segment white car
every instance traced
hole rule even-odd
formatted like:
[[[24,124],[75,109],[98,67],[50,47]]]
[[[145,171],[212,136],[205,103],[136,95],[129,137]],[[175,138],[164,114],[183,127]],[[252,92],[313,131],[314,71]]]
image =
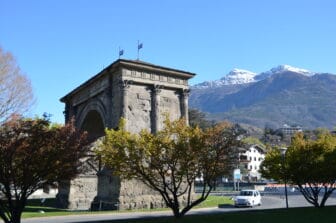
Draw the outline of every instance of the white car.
[[[258,190],[242,190],[239,195],[234,198],[234,206],[237,207],[244,206],[248,207],[252,207],[256,205],[261,205],[261,196]]]

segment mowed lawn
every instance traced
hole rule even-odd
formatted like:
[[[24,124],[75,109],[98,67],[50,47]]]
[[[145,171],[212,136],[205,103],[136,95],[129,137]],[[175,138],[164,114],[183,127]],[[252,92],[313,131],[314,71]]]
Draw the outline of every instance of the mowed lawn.
[[[90,214],[109,213],[128,212],[132,212],[132,211],[136,212],[143,211],[143,212],[150,211],[159,211],[166,210],[164,211],[171,210],[167,208],[161,209],[156,209],[152,210],[146,209],[136,210],[114,211],[99,211],[101,212],[96,211],[92,212],[93,211],[70,211],[68,210],[55,208],[55,199],[46,199],[42,207],[41,200],[37,199],[29,200],[27,205],[23,213],[22,217],[25,218],[37,217],[56,216],[69,215]],[[218,207],[218,205],[228,205],[233,204],[232,198],[221,196],[209,196],[206,201],[202,202],[201,204],[194,208]]]
[[[321,208],[308,207],[302,208],[276,209],[272,210],[246,210],[238,212],[201,215],[189,215],[177,220],[172,217],[167,217],[126,220],[105,221],[101,221],[98,223],[324,223],[335,222],[336,218],[336,206],[327,206],[329,207]],[[39,217],[64,215],[101,213],[118,212],[116,211],[88,212],[72,211],[68,211],[51,207],[54,201],[50,200],[45,203],[44,206],[40,206],[39,200],[35,201],[31,201],[29,207],[28,205],[23,215],[24,218],[31,217]],[[232,204],[232,200],[228,197],[210,196],[207,200],[201,204],[198,208],[212,207],[216,207],[219,205],[228,205]],[[39,213],[42,209],[45,213]],[[162,209],[166,211],[170,209]],[[149,210],[141,210],[145,212]],[[121,212],[127,212],[126,210]]]

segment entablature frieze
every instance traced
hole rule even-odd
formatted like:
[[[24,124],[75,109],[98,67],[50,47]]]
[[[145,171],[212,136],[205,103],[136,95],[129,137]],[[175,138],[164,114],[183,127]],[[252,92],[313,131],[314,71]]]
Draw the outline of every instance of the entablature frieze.
[[[188,86],[188,82],[187,78],[183,78],[161,73],[151,73],[146,71],[142,71],[126,69],[124,69],[126,68],[122,69],[122,76],[125,77],[129,77],[133,79],[137,79],[141,80],[145,82],[160,82],[170,84],[185,86]]]
[[[182,86],[169,85],[165,85],[155,82],[156,83],[150,82],[151,83],[141,82],[133,79],[131,80],[124,79],[123,81],[120,81],[120,84],[124,87],[126,82],[128,90],[132,85],[138,86],[142,86],[146,87],[146,90],[153,92],[151,93],[160,94],[160,93],[162,90],[166,90],[173,91],[177,94],[181,95],[182,94],[188,94],[190,90],[189,89],[187,86],[182,87]]]

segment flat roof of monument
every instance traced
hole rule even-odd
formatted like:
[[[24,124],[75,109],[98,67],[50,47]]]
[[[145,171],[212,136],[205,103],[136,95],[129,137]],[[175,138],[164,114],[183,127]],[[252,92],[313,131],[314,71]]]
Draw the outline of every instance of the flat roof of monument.
[[[144,70],[148,70],[153,71],[160,72],[172,75],[173,76],[185,77],[185,78],[189,79],[196,75],[197,74],[181,70],[170,68],[152,64],[150,63],[139,60],[133,60],[119,59],[114,62],[105,68],[97,74],[76,88],[66,95],[59,100],[62,102],[66,102],[66,98],[67,98],[74,94],[86,86],[90,84],[103,75],[104,75],[105,71],[109,71],[114,69],[120,66],[123,67],[136,68],[140,68]]]

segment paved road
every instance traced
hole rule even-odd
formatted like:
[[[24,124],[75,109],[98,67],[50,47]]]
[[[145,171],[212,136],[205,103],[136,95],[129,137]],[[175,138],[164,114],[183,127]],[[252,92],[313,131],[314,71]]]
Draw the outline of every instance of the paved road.
[[[111,220],[129,219],[149,217],[172,216],[172,211],[161,211],[159,212],[135,212],[119,213],[97,214],[66,216],[50,217],[23,219],[21,223],[80,223],[78,222],[84,223],[104,221]],[[262,197],[262,206],[252,207],[255,209],[266,209],[285,208],[285,196],[281,195],[269,194]],[[217,213],[239,211],[243,211],[252,210],[249,208],[235,208],[232,206],[224,205],[219,207],[213,208],[193,209],[187,214],[196,214]],[[294,193],[289,193],[288,199],[289,207],[296,207],[311,206],[303,197],[302,195]],[[336,205],[336,198],[335,196],[328,199],[327,205]]]

